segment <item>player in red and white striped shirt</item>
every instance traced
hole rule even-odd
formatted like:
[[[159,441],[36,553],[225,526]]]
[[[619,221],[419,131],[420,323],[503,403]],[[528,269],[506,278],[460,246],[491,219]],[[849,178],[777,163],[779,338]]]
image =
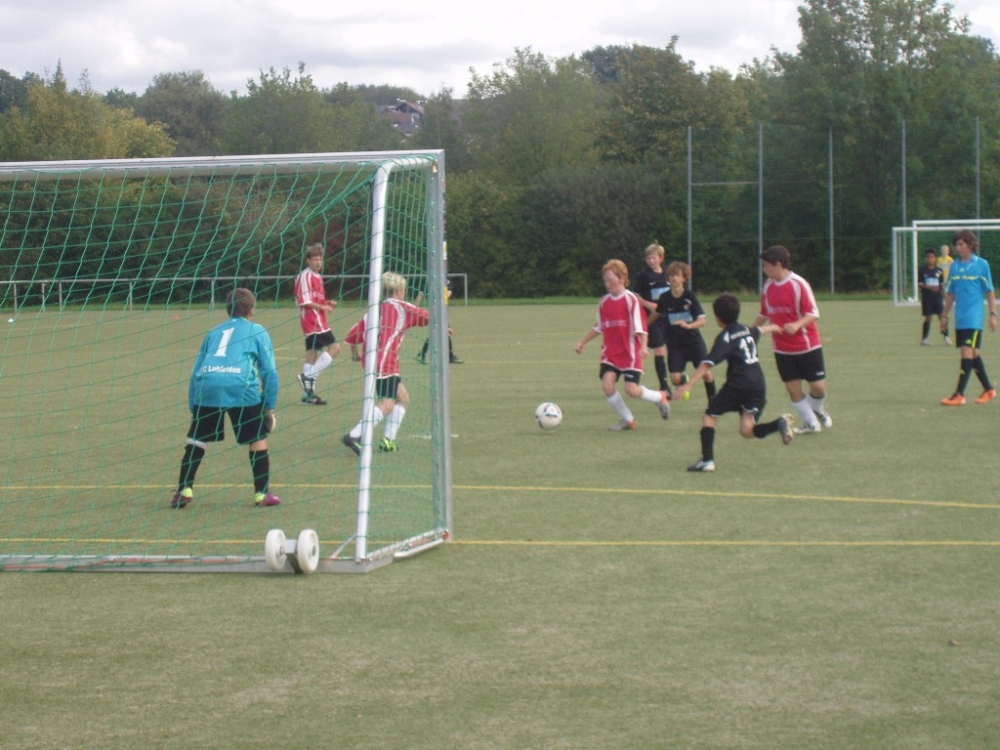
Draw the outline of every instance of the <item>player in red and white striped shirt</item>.
[[[819,433],[823,427],[832,427],[832,419],[825,407],[826,391],[825,381],[826,375],[822,346],[816,322],[819,312],[811,287],[805,279],[790,270],[790,253],[784,246],[774,245],[761,253],[762,269],[767,278],[762,290],[760,312],[751,327],[758,327],[768,320],[782,330],[773,334],[773,346],[778,371],[803,426],[795,428],[795,434]],[[803,387],[803,380],[809,384],[808,394]]]
[[[614,431],[631,430],[635,428],[634,416],[617,389],[617,380],[623,377],[625,393],[631,397],[657,404],[663,419],[668,419],[670,415],[669,397],[665,392],[652,390],[640,385],[642,370],[642,358],[648,355],[645,318],[637,295],[628,290],[628,269],[621,260],[609,260],[602,269],[602,276],[608,293],[599,301],[596,325],[573,347],[579,355],[589,341],[599,336],[603,336],[600,366],[600,377],[606,399],[619,416],[619,421],[609,428]]]
[[[306,266],[295,279],[295,294],[300,313],[300,322],[305,338],[306,355],[302,373],[297,376],[303,391],[302,403],[325,406],[326,402],[315,393],[315,382],[319,374],[329,366],[340,351],[340,347],[327,322],[326,313],[333,312],[337,302],[326,300],[324,283],[320,274],[323,264],[324,246],[317,243],[308,247],[305,254]]]
[[[375,391],[380,403],[373,416],[376,425],[386,417],[383,440],[379,443],[379,451],[392,452],[397,450],[396,438],[409,404],[409,394],[401,382],[399,352],[407,330],[412,327],[428,326],[430,312],[404,300],[406,289],[406,278],[394,273],[385,273],[382,278],[382,288],[383,300],[380,306],[380,320],[377,350]],[[361,362],[368,326],[367,313],[349,330],[344,342],[350,345],[353,360]],[[341,441],[360,456],[361,450],[360,442],[364,418]]]

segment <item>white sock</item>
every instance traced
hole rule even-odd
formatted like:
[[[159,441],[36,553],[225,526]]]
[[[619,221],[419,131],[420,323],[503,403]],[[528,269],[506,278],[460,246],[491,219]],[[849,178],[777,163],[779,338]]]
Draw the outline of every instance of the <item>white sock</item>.
[[[313,364],[309,373],[309,376],[314,378],[320,374],[324,370],[332,364],[333,360],[331,356],[325,351],[324,351]]]
[[[645,401],[658,404],[662,402],[662,396],[660,391],[656,390],[652,390],[644,386],[640,386],[642,392],[641,393],[640,398]]]
[[[612,396],[607,397],[607,401],[618,414],[623,419],[630,422],[634,421],[634,416],[625,403],[620,393],[616,391]]]
[[[386,420],[384,435],[386,439],[394,442],[406,413],[406,408],[396,403]]]
[[[805,426],[813,427],[819,424],[816,416],[813,411],[809,402],[808,398],[804,398],[800,401],[791,403],[793,407],[799,416]]]
[[[813,397],[810,393],[806,397],[809,403],[812,410],[816,412],[819,412],[823,410],[825,402],[825,397],[819,398]]]
[[[355,426],[350,432],[351,437],[357,439],[361,438],[364,421],[363,420],[358,423]],[[373,427],[377,426],[382,420],[384,416],[380,408],[376,407],[374,410],[373,419]]]
[[[302,372],[304,377],[305,378],[309,379],[312,375],[313,365],[308,363],[304,363]]]

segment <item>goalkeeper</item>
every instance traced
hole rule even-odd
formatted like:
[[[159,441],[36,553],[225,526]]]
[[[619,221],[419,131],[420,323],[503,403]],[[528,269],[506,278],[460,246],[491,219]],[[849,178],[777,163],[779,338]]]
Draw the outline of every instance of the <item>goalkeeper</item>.
[[[253,503],[257,508],[279,505],[280,499],[268,491],[270,472],[266,435],[276,427],[274,413],[278,392],[278,377],[270,335],[261,325],[251,322],[255,309],[255,297],[249,289],[237,288],[227,298],[227,309],[230,319],[212,329],[204,339],[189,382],[189,406],[192,416],[181,466],[177,489],[171,501],[171,508],[183,508],[192,502],[194,480],[209,443],[225,440],[225,415],[228,414],[238,445],[248,445],[254,487]]]

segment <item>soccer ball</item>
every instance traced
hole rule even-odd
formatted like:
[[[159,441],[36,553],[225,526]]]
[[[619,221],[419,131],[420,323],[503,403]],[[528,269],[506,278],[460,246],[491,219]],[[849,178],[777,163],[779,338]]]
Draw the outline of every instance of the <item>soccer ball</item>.
[[[543,402],[535,409],[535,418],[540,428],[544,430],[552,430],[559,426],[562,420],[562,412],[557,404],[550,402]]]

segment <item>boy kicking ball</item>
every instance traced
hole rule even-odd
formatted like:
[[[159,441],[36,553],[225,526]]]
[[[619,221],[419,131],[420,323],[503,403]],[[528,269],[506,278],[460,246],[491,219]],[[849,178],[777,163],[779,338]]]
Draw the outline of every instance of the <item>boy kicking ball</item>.
[[[710,401],[702,419],[701,438],[702,458],[686,468],[693,472],[713,472],[715,468],[714,454],[715,424],[718,417],[727,412],[738,412],[740,416],[739,432],[745,438],[763,438],[775,432],[780,433],[785,446],[793,441],[791,414],[785,414],[771,422],[758,424],[757,420],[766,405],[766,385],[763,371],[760,365],[757,345],[762,334],[781,330],[775,325],[750,328],[739,322],[740,302],[734,294],[722,294],[713,301],[713,311],[722,330],[715,340],[712,349],[694,373],[690,381],[678,387],[674,397],[682,396],[698,381],[704,378],[714,366],[724,361],[728,364],[726,382]]]

